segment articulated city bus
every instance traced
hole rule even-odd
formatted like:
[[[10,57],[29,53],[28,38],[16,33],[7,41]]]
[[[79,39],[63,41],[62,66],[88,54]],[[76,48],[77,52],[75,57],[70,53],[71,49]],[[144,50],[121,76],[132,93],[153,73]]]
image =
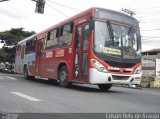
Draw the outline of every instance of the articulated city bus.
[[[106,9],[98,8],[91,8],[83,12],[49,28],[41,32],[23,40],[18,43],[16,54],[15,70],[19,73],[23,73],[25,78],[31,78],[37,76],[43,78],[47,78],[51,80],[57,80],[62,87],[66,87],[73,83],[82,83],[93,84],[98,85],[99,88],[103,90],[107,90],[111,88],[113,84],[140,84],[141,75],[142,71],[141,66],[141,39],[140,34],[139,25],[138,21],[134,18],[130,16],[114,11]]]

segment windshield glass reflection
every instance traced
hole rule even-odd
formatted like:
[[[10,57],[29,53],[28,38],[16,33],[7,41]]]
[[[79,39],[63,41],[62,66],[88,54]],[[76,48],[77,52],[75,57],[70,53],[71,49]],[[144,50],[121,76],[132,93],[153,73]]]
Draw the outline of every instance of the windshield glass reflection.
[[[141,53],[140,37],[139,32],[135,30],[131,27],[121,26],[122,25],[113,24],[102,22],[95,21],[95,33],[94,48],[96,52],[102,53],[108,55],[112,55],[119,57],[123,56],[123,58],[133,58],[140,57]]]

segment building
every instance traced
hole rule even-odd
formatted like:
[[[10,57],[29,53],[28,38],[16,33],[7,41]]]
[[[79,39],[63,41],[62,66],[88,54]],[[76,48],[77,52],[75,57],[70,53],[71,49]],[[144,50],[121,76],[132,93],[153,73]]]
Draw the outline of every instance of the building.
[[[153,49],[151,50],[150,50],[142,52],[142,68],[143,72],[142,75],[145,76],[156,76],[156,59],[160,59],[160,49]]]
[[[154,49],[142,52],[142,82],[146,82],[145,83],[148,86],[143,86],[145,87],[160,87],[160,48],[158,49]],[[140,83],[142,84],[144,83],[142,83]]]
[[[156,49],[154,49],[146,51],[144,51],[142,52],[142,56],[144,56],[153,55],[151,56],[156,55],[154,56],[160,55],[160,48]]]

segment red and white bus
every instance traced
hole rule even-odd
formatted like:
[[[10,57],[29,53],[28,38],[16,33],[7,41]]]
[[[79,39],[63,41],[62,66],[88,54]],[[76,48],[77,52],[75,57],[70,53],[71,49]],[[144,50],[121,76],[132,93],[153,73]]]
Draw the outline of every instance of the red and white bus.
[[[140,84],[141,75],[142,71],[141,64],[141,39],[140,34],[139,25],[138,21],[134,18],[125,14],[110,10],[106,9],[98,8],[91,8],[83,12],[49,28],[41,32],[23,40],[18,43],[16,54],[15,69],[17,73],[23,73],[25,78],[28,78],[37,76],[43,78],[47,78],[51,80],[55,80],[59,81],[60,86],[65,87],[72,83],[82,83],[93,84],[98,85],[99,88],[103,90],[107,90],[111,88],[112,84]]]

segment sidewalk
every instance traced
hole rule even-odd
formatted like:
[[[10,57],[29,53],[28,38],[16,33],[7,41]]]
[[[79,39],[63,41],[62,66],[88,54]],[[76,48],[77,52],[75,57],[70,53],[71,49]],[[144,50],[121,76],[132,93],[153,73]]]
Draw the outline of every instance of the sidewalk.
[[[148,90],[153,91],[160,92],[160,88],[142,88],[142,90]]]
[[[160,88],[149,88],[137,87],[126,87],[123,85],[115,85],[113,86],[120,87],[121,87],[133,89],[144,90],[148,90],[153,91],[160,92]]]

